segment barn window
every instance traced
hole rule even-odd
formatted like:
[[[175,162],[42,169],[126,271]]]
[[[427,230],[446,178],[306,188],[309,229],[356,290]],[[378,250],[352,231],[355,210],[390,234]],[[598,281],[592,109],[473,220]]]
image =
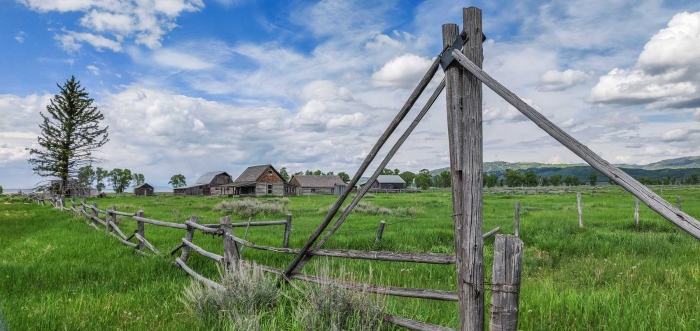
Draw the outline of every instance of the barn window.
[[[274,186],[271,185],[267,185],[267,194],[270,195],[272,194],[272,189],[273,191],[272,187]]]
[[[311,189],[311,193],[315,193],[315,189]]]
[[[268,170],[267,173],[268,175],[272,175],[273,171],[272,173],[272,170]]]

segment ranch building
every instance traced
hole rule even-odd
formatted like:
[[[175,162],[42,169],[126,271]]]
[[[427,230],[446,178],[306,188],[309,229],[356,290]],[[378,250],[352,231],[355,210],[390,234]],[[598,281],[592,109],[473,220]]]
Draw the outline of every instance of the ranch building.
[[[338,175],[293,175],[289,182],[291,184],[295,186],[295,195],[320,194],[334,194],[339,195],[345,190],[346,185]]]
[[[366,183],[362,185],[371,185],[370,190],[374,191],[377,190],[401,190],[405,189],[405,182],[400,176],[396,175],[379,175],[375,181],[372,184]]]
[[[225,187],[232,188],[232,194],[235,196],[252,196],[256,197],[268,195],[281,196],[294,194],[295,187],[286,182],[276,169],[271,165],[261,165],[248,167],[236,180],[229,184],[226,184]]]
[[[154,196],[154,188],[150,185],[147,183],[143,183],[134,187],[134,196]]]
[[[221,171],[216,171],[212,172],[208,172],[199,177],[199,178],[194,185],[176,188],[174,190],[174,195],[191,195],[198,196],[221,195],[228,195],[232,193],[232,189],[225,185],[233,183],[232,182],[231,176],[225,172]]]

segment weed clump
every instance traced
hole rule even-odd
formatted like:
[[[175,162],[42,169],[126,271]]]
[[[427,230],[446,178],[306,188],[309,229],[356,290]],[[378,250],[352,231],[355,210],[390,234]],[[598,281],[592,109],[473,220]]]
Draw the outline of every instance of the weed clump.
[[[212,289],[192,279],[191,285],[185,291],[183,301],[190,311],[203,320],[232,324],[233,330],[261,330],[260,319],[262,314],[276,307],[279,299],[280,293],[273,279],[267,277],[259,267],[250,267],[240,264],[238,270],[233,272],[221,272],[223,290]]]
[[[352,211],[355,212],[367,214],[372,215],[393,215],[402,217],[407,216],[413,216],[416,212],[415,208],[411,207],[406,208],[404,207],[398,207],[392,210],[392,209],[385,207],[374,206],[369,202],[360,201],[357,205]],[[340,212],[344,212],[347,206],[343,206],[340,208]],[[328,207],[329,211],[332,207],[332,204]]]
[[[276,198],[272,199],[248,199],[229,201],[222,201],[215,205],[213,209],[214,212],[222,212],[235,214],[244,217],[251,217],[260,214],[283,214],[286,206],[289,202],[289,198]]]

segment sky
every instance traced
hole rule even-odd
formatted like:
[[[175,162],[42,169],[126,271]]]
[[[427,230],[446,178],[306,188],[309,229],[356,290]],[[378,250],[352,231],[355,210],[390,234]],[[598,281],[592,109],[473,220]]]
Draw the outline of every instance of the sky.
[[[700,155],[700,2],[643,0],[535,1],[407,1],[120,0],[4,0],[0,2],[0,146],[0,185],[6,188],[27,188],[42,180],[31,171],[26,148],[37,146],[40,115],[61,84],[75,74],[105,117],[110,140],[98,153],[103,168],[127,168],[142,174],[151,185],[165,185],[173,174],[183,174],[190,183],[206,171],[225,171],[235,177],[249,166],[270,163],[291,173],[310,169],[353,174],[442,48],[441,24],[462,22],[462,7],[477,6],[483,10],[485,71],[592,150],[613,163],[643,164],[670,158]],[[579,163],[583,162],[484,86],[484,161]],[[449,165],[444,92],[388,167],[408,170],[433,169]],[[373,164],[377,164],[442,79],[441,69],[422,97]]]

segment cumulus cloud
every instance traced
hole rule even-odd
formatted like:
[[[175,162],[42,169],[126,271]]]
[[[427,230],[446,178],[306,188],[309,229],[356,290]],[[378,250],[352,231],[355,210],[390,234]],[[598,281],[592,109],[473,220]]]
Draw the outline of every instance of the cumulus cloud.
[[[99,50],[108,49],[117,52],[121,51],[123,39],[131,38],[137,43],[153,49],[161,47],[161,38],[176,26],[175,21],[181,13],[201,10],[204,6],[203,0],[162,0],[142,1],[120,0],[107,1],[99,0],[18,0],[30,9],[40,12],[78,12],[82,15],[78,23],[89,31],[81,32],[64,30],[55,37],[66,50],[73,51],[80,49],[80,45],[87,43]]]
[[[572,128],[581,125],[585,123],[585,120],[581,118],[569,118],[560,124],[560,127],[565,128]]]
[[[574,86],[586,81],[591,78],[592,74],[583,72],[584,71],[568,69],[562,72],[555,70],[550,70],[546,72],[541,76],[539,84],[539,90],[544,91],[561,91],[566,90]]]
[[[389,61],[378,71],[371,75],[372,82],[374,86],[383,87],[392,87],[409,88],[415,85],[425,73],[432,63],[430,59],[411,54],[404,54]]]
[[[692,140],[700,140],[700,129],[680,129],[680,128],[665,132],[661,137],[662,141],[667,142],[682,142]]]
[[[700,12],[689,13],[683,12],[676,15],[668,22],[668,26],[657,33],[648,41],[638,59],[635,67],[630,69],[622,69],[616,68],[600,78],[596,86],[591,90],[588,101],[595,104],[620,106],[625,105],[646,105],[659,108],[695,108],[700,106],[700,61],[696,61],[700,56]]]

